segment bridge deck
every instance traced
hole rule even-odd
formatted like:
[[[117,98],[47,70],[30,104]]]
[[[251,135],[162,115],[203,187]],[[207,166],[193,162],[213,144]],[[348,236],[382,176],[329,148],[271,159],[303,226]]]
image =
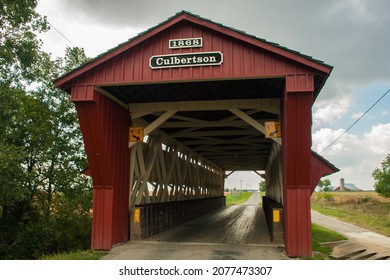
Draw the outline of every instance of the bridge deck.
[[[145,240],[152,241],[175,242],[208,243],[243,244],[271,244],[268,230],[264,214],[262,209],[259,205],[260,197],[257,192],[244,204],[235,206],[225,207],[206,215],[176,227],[165,232],[153,236]]]
[[[285,254],[284,247],[282,244],[271,243],[269,236],[264,214],[262,209],[259,205],[260,197],[258,193],[254,193],[246,203],[236,206],[225,207],[159,234],[143,240],[131,241],[113,248],[107,256],[103,257],[103,259],[129,260],[133,259],[140,260],[156,260],[160,259],[167,260],[251,260],[268,259],[272,260],[281,259],[288,259]]]

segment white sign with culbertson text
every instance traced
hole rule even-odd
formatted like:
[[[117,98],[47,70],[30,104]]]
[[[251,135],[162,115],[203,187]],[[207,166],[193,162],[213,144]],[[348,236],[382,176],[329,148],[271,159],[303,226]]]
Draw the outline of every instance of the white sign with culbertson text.
[[[220,52],[202,52],[200,53],[194,53],[176,54],[153,56],[150,59],[150,67],[153,69],[169,68],[180,67],[207,66],[214,65],[221,65],[223,61],[223,54]]]

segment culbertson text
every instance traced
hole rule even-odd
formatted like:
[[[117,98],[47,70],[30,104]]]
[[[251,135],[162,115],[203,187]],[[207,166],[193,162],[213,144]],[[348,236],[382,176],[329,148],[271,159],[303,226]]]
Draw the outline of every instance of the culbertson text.
[[[203,66],[217,65],[221,65],[223,61],[223,54],[220,52],[205,52],[201,53],[197,53],[179,54],[170,55],[152,56],[150,59],[150,66],[152,69],[169,68],[180,67]]]

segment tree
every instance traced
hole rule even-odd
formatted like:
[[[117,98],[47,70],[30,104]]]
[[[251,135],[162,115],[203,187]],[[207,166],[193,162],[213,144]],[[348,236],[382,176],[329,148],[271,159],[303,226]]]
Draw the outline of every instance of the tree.
[[[259,185],[259,191],[261,192],[265,192],[266,190],[266,185],[264,180],[260,182]]]
[[[3,0],[0,6],[0,99],[0,259],[33,259],[48,253],[81,248],[89,246],[92,196],[90,180],[79,172],[86,166],[86,159],[75,110],[67,95],[54,87],[51,80],[87,61],[83,48],[67,48],[65,57],[52,61],[49,55],[41,50],[41,43],[34,34],[46,31],[48,27],[46,19],[35,12],[37,0]]]
[[[63,92],[54,87],[51,80],[62,72],[65,67],[71,67],[70,62],[75,63],[73,67],[85,62],[87,59],[82,49],[66,49],[66,58],[53,61],[47,60],[43,72],[47,73],[46,80],[42,80],[37,88],[30,92],[10,86],[1,85],[0,99],[0,123],[1,132],[0,139],[0,258],[16,259],[23,258],[37,258],[41,255],[56,251],[64,251],[89,246],[90,225],[92,200],[91,183],[80,171],[86,166],[86,161],[81,134],[77,122],[77,115],[69,97]]]
[[[375,181],[374,187],[377,193],[382,196],[385,197],[390,197],[390,154],[388,154],[386,158],[382,161],[381,166],[380,168],[377,168],[373,171],[372,175]]]
[[[328,179],[324,179],[323,181],[323,185],[327,187],[330,187],[331,185],[331,181]]]
[[[37,5],[37,0],[1,0],[0,9],[0,83],[7,84],[20,85],[27,82],[31,82],[35,80],[41,70],[38,63],[44,53],[40,50],[41,42],[36,38],[36,33],[48,31],[49,27],[46,18],[36,13],[35,9]]]

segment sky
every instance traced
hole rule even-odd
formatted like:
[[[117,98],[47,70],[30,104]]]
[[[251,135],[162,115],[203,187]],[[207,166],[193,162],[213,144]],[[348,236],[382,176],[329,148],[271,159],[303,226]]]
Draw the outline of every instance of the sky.
[[[313,106],[312,149],[320,154],[339,168],[341,172],[325,177],[338,187],[340,178],[344,178],[346,183],[353,183],[361,189],[373,189],[374,181],[371,174],[381,163],[390,152],[390,93],[386,95],[359,121],[336,142],[328,148],[327,147],[372,106],[390,87],[390,61],[389,57],[390,43],[390,2],[386,0],[254,0],[152,0],[40,0],[36,11],[45,16],[53,27],[49,32],[39,35],[43,42],[43,48],[54,56],[64,56],[66,46],[83,47],[88,57],[94,57],[152,27],[183,10],[190,12],[289,48],[323,61],[334,68],[319,96]],[[226,181],[226,188],[257,188],[261,178],[254,173],[235,172]]]

